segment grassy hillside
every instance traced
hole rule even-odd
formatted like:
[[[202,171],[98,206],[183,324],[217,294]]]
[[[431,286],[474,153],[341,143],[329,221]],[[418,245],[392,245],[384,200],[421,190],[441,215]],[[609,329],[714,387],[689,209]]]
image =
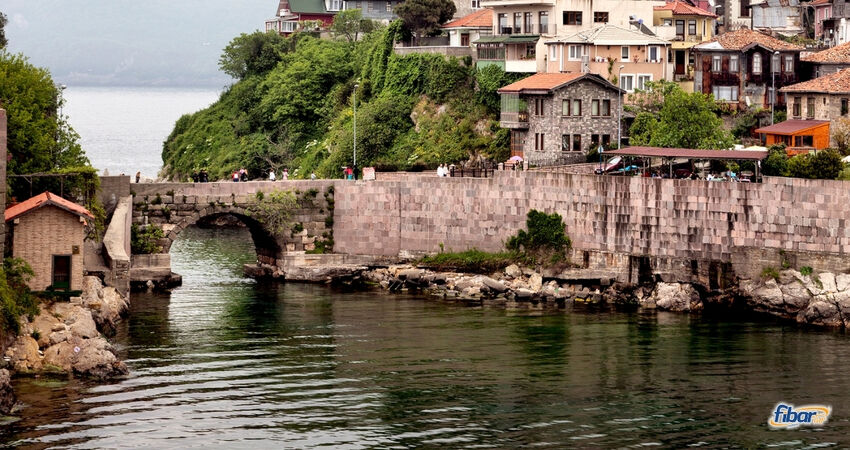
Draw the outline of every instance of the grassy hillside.
[[[322,40],[304,34],[285,38],[272,35],[244,35],[234,40],[222,56],[222,67],[241,78],[209,108],[180,118],[163,147],[164,175],[174,179],[186,179],[192,172],[206,168],[213,178],[224,178],[235,169],[245,167],[253,177],[263,175],[270,169],[288,168],[291,176],[306,178],[313,170],[321,177],[341,177],[340,167],[353,164],[353,93],[357,83],[357,166],[373,165],[382,170],[418,170],[478,158],[506,159],[508,152],[508,134],[497,126],[499,100],[495,90],[517,78],[493,67],[479,72],[470,66],[470,62],[423,54],[400,56],[393,54],[391,46],[400,26],[396,23],[387,28],[373,32],[357,42]]]

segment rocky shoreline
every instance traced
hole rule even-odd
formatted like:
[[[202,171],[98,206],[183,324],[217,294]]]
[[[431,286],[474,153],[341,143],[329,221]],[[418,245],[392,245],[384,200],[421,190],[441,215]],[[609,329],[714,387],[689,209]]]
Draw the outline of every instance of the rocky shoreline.
[[[128,313],[129,302],[112,287],[104,287],[97,277],[84,277],[82,295],[67,302],[60,301],[42,304],[38,315],[29,320],[26,316],[21,318],[21,330],[18,336],[10,338],[4,354],[4,368],[0,369],[0,413],[9,414],[16,401],[10,383],[11,376],[74,376],[103,380],[126,375],[129,369],[117,356],[115,351],[105,337],[115,335],[117,322]]]

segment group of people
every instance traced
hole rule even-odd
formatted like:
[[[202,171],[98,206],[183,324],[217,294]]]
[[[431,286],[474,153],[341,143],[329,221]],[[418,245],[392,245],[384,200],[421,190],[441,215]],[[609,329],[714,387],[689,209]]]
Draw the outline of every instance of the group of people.
[[[453,165],[450,166],[446,164],[440,164],[438,167],[436,172],[438,177],[447,177],[451,176],[451,172],[454,167]]]
[[[248,180],[248,174],[246,169],[242,168],[237,171],[234,171],[231,176],[232,181],[235,182],[247,182]]]
[[[282,172],[281,173],[281,180],[283,181],[287,181],[289,177],[288,169],[284,168]],[[269,181],[276,181],[276,175],[273,169],[269,171]]]
[[[200,171],[194,171],[191,176],[193,182],[197,183],[199,182],[204,183],[209,182],[209,175],[205,169],[201,169]]]

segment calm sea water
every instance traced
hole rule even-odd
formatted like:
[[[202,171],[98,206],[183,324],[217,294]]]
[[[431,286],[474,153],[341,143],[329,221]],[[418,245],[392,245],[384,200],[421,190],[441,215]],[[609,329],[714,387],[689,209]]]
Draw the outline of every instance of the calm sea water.
[[[523,313],[457,306],[414,296],[398,296],[375,292],[344,292],[313,284],[261,285],[241,276],[240,265],[254,258],[248,233],[240,230],[202,230],[189,228],[171,248],[175,270],[183,274],[185,285],[170,294],[134,296],[131,314],[115,340],[132,371],[128,379],[108,384],[20,379],[14,383],[25,406],[21,420],[0,429],[0,441],[8,446],[39,448],[192,447],[237,448],[331,447],[336,448],[390,447],[501,448],[532,446],[558,448],[593,447],[708,446],[809,448],[850,445],[850,340],[841,333],[804,329],[771,321],[578,308],[566,313]],[[830,404],[834,415],[824,428],[799,431],[769,431],[765,423],[776,401]]]
[[[133,175],[139,170],[144,177],[155,178],[162,166],[162,145],[172,130],[177,119],[184,114],[195,112],[208,106],[218,98],[220,92],[212,89],[105,87],[82,87],[68,86],[64,93],[66,102],[62,113],[67,115],[72,126],[81,138],[81,143],[93,166],[112,175],[124,174]]]

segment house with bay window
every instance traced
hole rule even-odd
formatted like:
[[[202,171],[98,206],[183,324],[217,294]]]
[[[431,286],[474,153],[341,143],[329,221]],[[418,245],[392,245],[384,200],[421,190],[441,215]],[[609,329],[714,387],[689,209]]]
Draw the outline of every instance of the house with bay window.
[[[587,149],[601,145],[607,145],[617,141],[619,101],[622,91],[600,75],[576,72],[572,73],[539,73],[503,87],[498,91],[501,95],[501,126],[510,129],[510,143],[512,156],[520,156],[531,164],[541,166],[584,162]]]
[[[804,48],[749,29],[741,29],[719,35],[707,42],[693,46],[696,62],[694,81],[695,91],[714,95],[715,99],[726,103],[733,108],[742,109],[749,107],[769,107],[773,98],[777,106],[784,107],[786,102],[785,96],[780,92],[772,98],[774,91],[799,82],[800,53]]]
[[[645,88],[647,81],[673,80],[673,67],[669,59],[670,51],[670,42],[642,32],[613,25],[604,25],[592,29],[547,41],[548,53],[547,72],[593,73],[613,81],[619,80],[619,87],[628,92]]]
[[[265,32],[274,31],[282,35],[287,36],[297,31],[327,31],[332,23],[335,15],[342,7],[342,0],[280,0],[275,18],[265,21]]]

